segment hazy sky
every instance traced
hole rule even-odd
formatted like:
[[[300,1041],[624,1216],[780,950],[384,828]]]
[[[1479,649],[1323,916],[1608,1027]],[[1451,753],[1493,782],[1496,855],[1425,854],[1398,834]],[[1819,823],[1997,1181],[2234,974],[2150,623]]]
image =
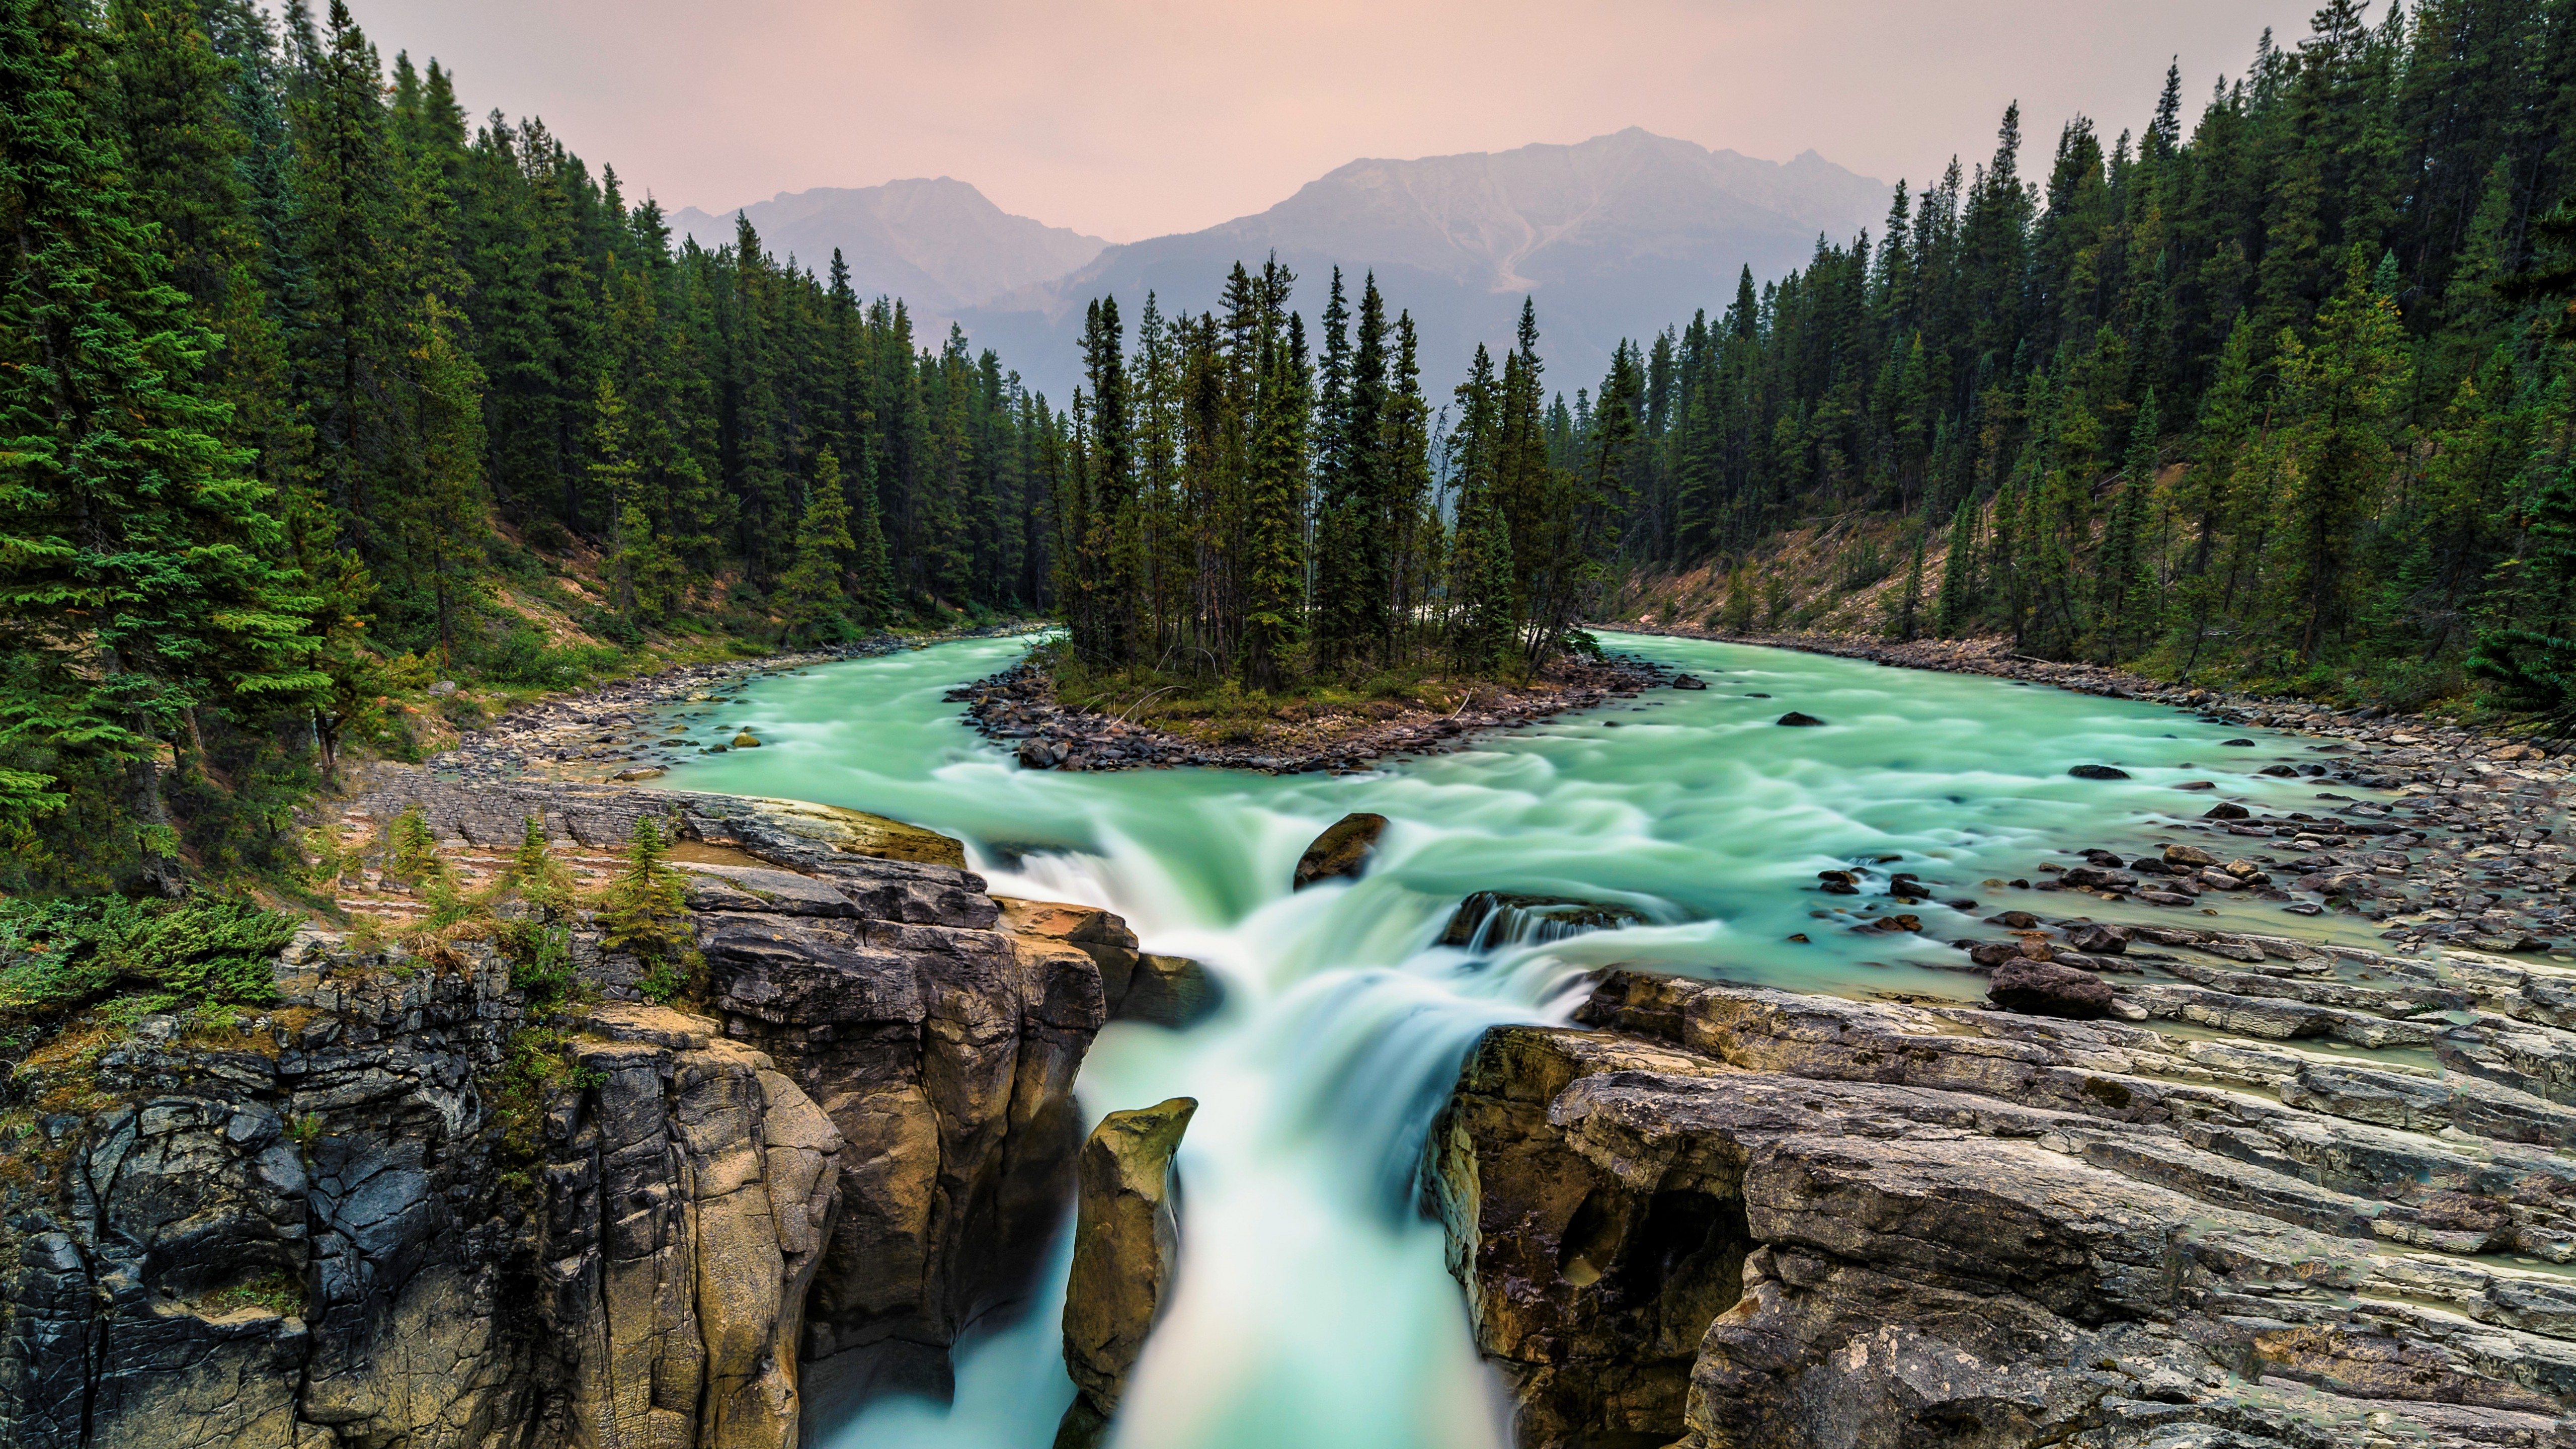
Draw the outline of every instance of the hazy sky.
[[[2302,37],[2316,0],[1591,0],[1309,0],[1254,5],[1178,0],[350,0],[379,47],[449,63],[469,111],[540,115],[577,152],[673,207],[729,208],[791,190],[947,174],[975,184],[1004,209],[1122,241],[1200,227],[1269,207],[1310,179],[1358,156],[1407,157],[1579,140],[1632,125],[1777,161],[1807,149],[1880,179],[1934,175],[1954,151],[1983,159],[2005,102],[2021,100],[2035,168],[2070,113],[2092,114],[2108,134],[2144,125],[2169,56],[2180,55],[2188,110],[2196,112],[2218,74],[2241,74],[2263,26]]]

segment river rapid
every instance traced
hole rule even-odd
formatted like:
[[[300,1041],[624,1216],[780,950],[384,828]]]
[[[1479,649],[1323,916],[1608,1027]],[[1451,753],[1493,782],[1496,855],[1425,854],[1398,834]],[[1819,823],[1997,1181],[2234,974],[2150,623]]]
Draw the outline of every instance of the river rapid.
[[[666,721],[708,743],[751,728],[764,747],[691,757],[665,785],[827,802],[905,819],[961,838],[996,893],[1097,904],[1124,915],[1149,950],[1199,958],[1223,979],[1224,1009],[1186,1032],[1121,1022],[1102,1031],[1077,1084],[1088,1117],[1186,1094],[1202,1102],[1181,1150],[1183,1253],[1176,1293],[1129,1386],[1113,1441],[1124,1449],[1499,1449],[1507,1443],[1497,1382],[1476,1357],[1437,1227],[1414,1212],[1411,1187],[1425,1129],[1475,1037],[1494,1023],[1562,1020],[1580,998],[1584,972],[1614,961],[1816,992],[1981,996],[1948,941],[2002,908],[2066,915],[2101,903],[1992,886],[2097,843],[2134,850],[2222,798],[2280,810],[2321,808],[2317,782],[2255,776],[2262,765],[2308,757],[2301,742],[2208,724],[2163,707],[1747,646],[1614,634],[1605,644],[1697,673],[1708,691],[1660,690],[1365,774],[1273,776],[1204,770],[1029,772],[969,729],[943,693],[1015,661],[1023,642],[983,639],[751,680],[721,703],[670,706]],[[821,1439],[826,1449],[1044,1449],[1071,1394],[1057,1334],[1066,1246],[1030,1313],[961,1342],[954,1403],[882,1399]],[[1635,906],[1652,925],[1476,952],[1434,944],[1463,896],[1480,889],[1562,895]],[[1362,809],[1393,821],[1364,879],[1289,893],[1292,865],[1318,830]],[[1851,929],[1896,909],[1883,893],[1890,872],[1917,874],[1938,900],[1975,899],[1975,911],[1911,905],[1927,936]],[[2189,923],[2314,934],[2325,924],[2232,898]],[[1869,870],[1861,896],[1819,895],[1819,870]],[[2067,775],[2074,764],[2116,764],[2133,778],[2100,782]],[[1816,729],[1775,725],[1790,709],[1826,720]]]

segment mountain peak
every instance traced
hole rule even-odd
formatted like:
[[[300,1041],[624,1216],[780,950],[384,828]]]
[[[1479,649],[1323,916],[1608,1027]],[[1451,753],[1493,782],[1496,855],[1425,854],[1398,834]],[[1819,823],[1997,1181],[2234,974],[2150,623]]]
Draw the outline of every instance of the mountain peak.
[[[737,212],[748,218],[770,252],[819,260],[839,248],[861,295],[902,295],[918,315],[936,317],[1075,270],[1091,260],[1108,244],[1104,240],[1004,212],[972,184],[944,175],[934,178],[904,178],[865,188],[821,188],[779,193],[768,201],[714,213],[688,208],[671,215],[673,229],[711,247],[732,242]]]
[[[1035,384],[1059,394],[1076,375],[1072,337],[1086,301],[1104,294],[1136,299],[1153,289],[1169,312],[1212,307],[1227,267],[1275,252],[1302,278],[1295,301],[1302,311],[1320,307],[1322,281],[1337,264],[1351,279],[1373,270],[1392,308],[1409,309],[1420,327],[1428,376],[1456,375],[1478,342],[1508,344],[1523,295],[1537,300],[1546,354],[1565,387],[1591,384],[1620,338],[1646,338],[1704,306],[1721,309],[1731,299],[1741,267],[1772,279],[1808,261],[1819,233],[1847,238],[1883,217],[1892,188],[1807,152],[1783,164],[1631,127],[1580,141],[1409,159],[1359,158],[1327,172],[1266,211],[1198,231],[1108,248],[1072,275],[989,302],[967,318],[978,344],[995,346]]]

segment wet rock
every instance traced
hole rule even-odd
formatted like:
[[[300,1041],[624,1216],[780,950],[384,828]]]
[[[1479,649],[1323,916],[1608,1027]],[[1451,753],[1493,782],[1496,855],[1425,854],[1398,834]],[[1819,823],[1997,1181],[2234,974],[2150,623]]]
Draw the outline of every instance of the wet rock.
[[[2166,866],[2196,868],[2213,866],[2218,863],[2216,857],[2209,852],[2197,846],[2177,843],[2163,847],[2162,857]]]
[[[2084,764],[2071,767],[2068,773],[2077,778],[2096,780],[2116,780],[2132,778],[2128,772],[2112,766],[2093,764]]]
[[[2123,954],[2126,950],[2130,935],[2128,928],[2116,925],[2085,922],[2068,928],[2066,935],[2067,943],[2077,951],[2089,954]]]
[[[1706,681],[1693,674],[1685,673],[1676,673],[1670,681],[1671,687],[1677,690],[1694,691],[1703,691],[1709,688]]]
[[[1062,1449],[1085,1449],[1104,1440],[1131,1371],[1170,1294],[1180,1252],[1173,1157],[1198,1103],[1179,1097],[1150,1108],[1109,1113],[1082,1146],[1073,1262],[1063,1314],[1064,1356],[1079,1397],[1068,1410],[1055,1442]]]
[[[730,740],[730,747],[736,749],[762,748],[762,742],[751,731],[746,730],[739,733]]]
[[[1113,1006],[1112,1020],[1141,1022],[1176,1029],[1190,1027],[1219,1011],[1225,998],[1222,982],[1201,962],[1180,956],[1140,953],[1127,989]]]
[[[1776,722],[1780,726],[1803,727],[1822,726],[1826,721],[1797,711],[1792,711],[1780,717]]]
[[[2071,887],[2121,893],[2136,889],[2139,883],[2136,875],[2124,870],[2109,869],[2088,865],[2067,868],[2060,877],[2064,884]]]
[[[2021,1013],[2071,1019],[2097,1019],[2107,1014],[2114,994],[2110,985],[2088,971],[2055,960],[2007,962],[1996,968],[1989,980],[1989,998],[2004,1008]]]
[[[1490,892],[1479,892],[1467,897],[1453,914],[1438,942],[1444,945],[1484,949],[1502,945],[1542,942],[1590,932],[1644,924],[1647,916],[1632,907],[1568,897]]]
[[[1389,823],[1386,817],[1372,813],[1350,813],[1322,832],[1304,851],[1296,865],[1292,880],[1292,890],[1301,890],[1324,880],[1339,878],[1356,879],[1364,872],[1368,859]]]
[[[2250,812],[2246,807],[2230,802],[2222,802],[2213,806],[2202,815],[2204,819],[2227,821],[2232,820],[2244,820],[2250,817]]]
[[[2496,1258],[2547,1241],[2546,1256],[2575,1256],[2555,1205],[2576,1164],[2464,1124],[2514,1120],[2545,1137],[2564,1108],[2494,1082],[2476,1104],[2420,1068],[2332,1061],[2287,1043],[1987,1010],[1863,1003],[1614,970],[1576,1014],[1592,1030],[1499,1028],[1477,1043],[1434,1130],[1424,1186],[1447,1232],[1478,1346],[1506,1372],[1519,1445],[1670,1444],[1685,1449],[1789,1449],[1811,1445],[2150,1446],[2310,1445],[2322,1426],[2440,1449],[2558,1449],[2576,1392],[2576,1294],[2559,1275]]]

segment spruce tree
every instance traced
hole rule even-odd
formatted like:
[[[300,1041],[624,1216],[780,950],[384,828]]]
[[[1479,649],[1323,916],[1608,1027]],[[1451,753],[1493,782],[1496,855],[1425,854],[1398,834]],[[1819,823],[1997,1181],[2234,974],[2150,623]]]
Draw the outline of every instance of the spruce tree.
[[[8,0],[0,9],[0,217],[7,282],[0,300],[0,428],[13,442],[0,457],[0,635],[20,661],[19,689],[3,716],[8,744],[53,753],[55,770],[9,770],[0,802],[16,820],[62,803],[62,774],[92,768],[123,775],[138,873],[156,889],[176,890],[178,841],[163,794],[170,754],[197,737],[196,710],[213,706],[257,718],[302,707],[325,683],[312,666],[311,599],[282,557],[285,541],[270,488],[244,475],[249,460],[217,439],[222,417],[195,386],[210,341],[194,321],[125,185],[117,154],[79,102],[80,75],[96,59],[73,14],[57,0]]]
[[[2302,663],[2343,632],[2351,620],[2359,529],[2388,473],[2393,452],[2389,426],[2407,385],[2408,365],[2396,303],[2356,250],[2350,257],[2343,287],[2320,313],[2313,344],[2286,333],[2279,347],[2283,391],[2298,420],[2292,441],[2295,484],[2287,500],[2287,565],[2278,583],[2289,617],[2297,622],[2295,654]]]
[[[849,529],[851,513],[836,456],[827,449],[818,458],[815,484],[797,530],[793,561],[779,585],[776,597],[785,641],[800,643],[840,637],[847,632],[845,581],[855,546]]]

